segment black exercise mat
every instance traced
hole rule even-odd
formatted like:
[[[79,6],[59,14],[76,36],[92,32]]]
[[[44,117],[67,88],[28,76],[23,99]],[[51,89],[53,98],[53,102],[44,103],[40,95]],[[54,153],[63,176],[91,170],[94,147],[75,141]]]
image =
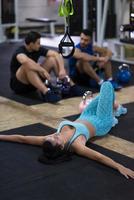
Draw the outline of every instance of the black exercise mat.
[[[119,120],[119,122],[117,126],[115,126],[112,130],[111,128],[110,134],[111,134],[118,137],[122,138],[129,141],[134,142],[134,101],[133,103],[125,104],[124,106],[128,109],[128,113],[127,114],[123,116],[123,115],[118,118]]]
[[[117,119],[119,119],[119,123],[113,128],[112,127],[111,131],[108,133],[113,135],[129,141],[134,142],[134,125],[133,127],[134,119],[134,103],[131,103],[123,105],[128,109],[128,113],[127,114],[122,116]],[[69,120],[72,121],[73,121],[79,117],[79,114],[75,115],[73,115],[65,117],[64,118]]]
[[[25,95],[18,95],[13,92],[10,88],[9,85],[10,73],[10,69],[9,69],[11,57],[15,49],[23,43],[24,42],[6,42],[0,44],[0,96],[2,96],[8,98],[17,102],[19,102],[28,105],[34,105],[38,104],[43,103],[43,102],[38,93],[32,93]],[[115,74],[120,63],[116,62],[113,62],[113,74]],[[84,89],[91,90],[94,92],[100,91],[98,89],[94,88],[85,87]],[[125,86],[131,85],[134,85],[134,79],[133,77],[128,85]],[[132,66],[132,70],[134,73],[134,69]]]
[[[40,147],[37,147],[23,144],[4,142],[0,141],[0,198],[3,200],[12,200],[10,199],[19,200],[71,200],[81,200],[85,199],[100,200],[119,200],[134,199],[134,181],[130,179],[129,181],[116,171],[97,162],[80,157],[74,155],[72,161],[67,162],[57,165],[52,166],[39,163],[37,159],[41,152]],[[0,134],[17,134],[38,135],[49,134],[55,130],[49,127],[39,124],[35,124],[33,125],[25,126],[20,128],[14,129],[7,131],[0,132]],[[109,156],[115,160],[131,168],[134,168],[134,160],[109,150],[107,150],[94,144],[89,143],[88,145],[92,148]]]

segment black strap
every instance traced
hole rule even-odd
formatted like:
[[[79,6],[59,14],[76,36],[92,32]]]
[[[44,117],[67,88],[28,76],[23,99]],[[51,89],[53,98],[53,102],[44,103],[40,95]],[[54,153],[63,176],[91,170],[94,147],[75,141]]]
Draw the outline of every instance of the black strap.
[[[75,50],[75,46],[73,41],[70,36],[68,29],[68,27],[67,25],[66,30],[65,35],[64,35],[59,44],[59,51],[62,55],[64,58],[68,58],[72,56],[73,56]],[[72,48],[71,52],[67,55],[64,55],[64,47],[72,47]]]

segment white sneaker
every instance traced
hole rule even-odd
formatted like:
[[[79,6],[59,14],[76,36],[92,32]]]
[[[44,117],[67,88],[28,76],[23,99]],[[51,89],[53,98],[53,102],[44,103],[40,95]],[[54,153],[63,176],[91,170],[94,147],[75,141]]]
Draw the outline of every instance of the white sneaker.
[[[118,123],[118,119],[114,117],[113,118],[113,122],[112,127],[116,126]]]
[[[116,117],[120,117],[118,116],[125,115],[127,112],[127,108],[126,108],[121,105],[120,104],[116,110],[115,109],[114,116]]]

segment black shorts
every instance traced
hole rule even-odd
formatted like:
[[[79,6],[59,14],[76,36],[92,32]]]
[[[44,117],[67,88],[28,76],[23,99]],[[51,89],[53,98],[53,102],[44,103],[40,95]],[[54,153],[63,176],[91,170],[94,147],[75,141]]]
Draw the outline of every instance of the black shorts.
[[[89,86],[90,84],[91,77],[88,75],[84,73],[80,73],[77,69],[77,67],[73,76],[70,76],[70,77],[74,82],[79,84],[82,85]],[[95,72],[99,75],[99,73],[104,71],[104,69],[99,69],[98,65],[97,67],[97,62],[92,62],[92,66]]]
[[[90,86],[89,85],[89,83],[90,77],[84,73],[80,73],[76,68],[75,74],[72,76],[69,77],[76,83],[80,85]]]
[[[13,91],[18,94],[25,94],[30,92],[38,90],[36,88],[30,84],[25,84],[21,82],[15,77],[14,77],[10,79],[10,86]]]

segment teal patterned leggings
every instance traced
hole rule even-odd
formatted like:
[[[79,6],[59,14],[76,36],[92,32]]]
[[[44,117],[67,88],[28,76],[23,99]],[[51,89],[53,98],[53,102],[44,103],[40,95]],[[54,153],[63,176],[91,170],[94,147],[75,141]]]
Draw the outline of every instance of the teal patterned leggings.
[[[83,111],[78,119],[85,120],[89,121],[95,128],[96,134],[96,136],[101,136],[107,134],[112,127],[113,121],[113,104],[115,96],[113,87],[110,82],[107,81],[103,83],[100,90],[100,94],[96,96],[93,100]]]

